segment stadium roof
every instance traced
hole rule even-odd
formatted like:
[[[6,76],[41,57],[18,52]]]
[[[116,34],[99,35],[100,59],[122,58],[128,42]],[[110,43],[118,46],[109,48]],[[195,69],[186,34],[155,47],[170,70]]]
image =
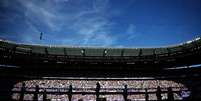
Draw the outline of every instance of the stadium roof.
[[[150,48],[115,48],[91,47],[77,47],[57,46],[39,45],[21,44],[9,41],[1,40],[0,41],[0,45],[1,47],[5,47],[9,49],[11,49],[15,48],[15,50],[25,52],[30,52],[38,54],[45,54],[60,55],[64,55],[83,56],[140,56],[140,55],[142,56],[158,54],[167,54],[170,52],[176,52],[181,51],[185,49],[190,49],[194,47],[196,46],[194,45],[201,46],[201,37],[194,39],[181,44],[175,45],[174,46]]]

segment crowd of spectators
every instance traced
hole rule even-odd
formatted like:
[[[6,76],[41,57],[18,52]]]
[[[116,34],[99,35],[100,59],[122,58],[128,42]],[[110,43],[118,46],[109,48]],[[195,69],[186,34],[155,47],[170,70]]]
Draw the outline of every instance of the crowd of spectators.
[[[162,89],[163,88],[173,87],[173,91],[179,91],[184,88],[185,88],[185,86],[179,83],[173,81],[163,80],[148,79],[148,80],[141,79],[133,80],[126,80],[128,79],[122,80],[89,80],[85,79],[87,80],[31,80],[20,82],[15,85],[14,86],[13,90],[20,90],[20,87],[21,89],[23,83],[25,83],[25,87],[29,88],[33,88],[37,86],[38,84],[39,88],[68,88],[70,84],[74,88],[83,88],[79,90],[80,91],[85,92],[96,92],[92,90],[86,90],[86,88],[96,88],[96,83],[99,82],[101,87],[100,92],[115,92],[115,90],[109,90],[106,88],[116,88],[123,89],[125,84],[126,86],[127,84],[128,89],[131,88],[136,89],[143,90],[148,87],[148,91],[156,90],[155,87],[156,89],[159,85]],[[77,94],[72,96],[72,101],[78,101],[79,99],[83,99],[83,101],[95,101],[96,99],[96,95],[87,95]],[[68,95],[52,94],[47,94],[47,99],[49,99],[52,101],[68,101]],[[106,98],[107,100],[108,101],[122,101],[124,100],[123,95],[118,94],[116,95],[100,95],[100,98]],[[145,99],[145,95],[143,94],[137,94],[133,95],[128,95],[128,99],[135,100],[143,100]],[[24,100],[32,100],[34,95],[32,94],[25,94],[24,96]],[[20,94],[18,93],[14,93],[12,96],[12,98],[16,100],[19,99]],[[155,100],[157,99],[155,94],[149,94],[149,99],[151,100]],[[179,94],[175,93],[174,94],[175,99],[179,99],[181,98]],[[41,100],[42,100],[43,96],[42,94],[38,94],[38,99]],[[167,94],[162,94],[162,99],[167,99]],[[73,89],[73,93],[74,92],[78,91],[78,90]]]

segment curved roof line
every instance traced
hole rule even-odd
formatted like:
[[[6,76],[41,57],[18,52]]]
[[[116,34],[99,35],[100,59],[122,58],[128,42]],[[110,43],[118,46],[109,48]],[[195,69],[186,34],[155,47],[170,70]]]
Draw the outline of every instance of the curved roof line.
[[[52,48],[50,47],[59,48],[77,48],[92,49],[148,49],[163,48],[168,48],[181,46],[187,44],[191,44],[191,43],[196,41],[201,40],[201,37],[197,37],[197,38],[191,40],[178,44],[174,45],[170,45],[158,47],[136,47],[138,48],[132,47],[121,47],[123,48],[119,47],[100,47],[96,46],[98,47],[94,46],[76,46],[60,45],[48,45],[34,44],[18,43],[16,42],[4,39],[0,39],[0,41],[8,42],[8,43],[20,45],[36,46],[41,47],[48,47]]]

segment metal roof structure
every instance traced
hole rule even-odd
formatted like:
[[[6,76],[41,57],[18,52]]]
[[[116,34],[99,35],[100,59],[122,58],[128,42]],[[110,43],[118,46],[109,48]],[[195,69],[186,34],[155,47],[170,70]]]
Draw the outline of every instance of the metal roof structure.
[[[163,47],[153,48],[109,48],[85,47],[77,47],[53,46],[50,45],[48,46],[37,45],[21,44],[20,44],[8,41],[0,40],[0,46],[8,49],[12,49],[16,48],[15,52],[16,51],[21,51],[26,53],[31,52],[37,54],[45,54],[56,55],[60,55],[79,56],[84,56],[82,55],[89,56],[137,56],[141,55],[143,56],[152,55],[156,54],[155,55],[167,54],[170,50],[170,52],[175,52],[182,51],[182,49],[191,49],[196,46],[194,45],[200,46],[201,44],[201,40],[200,38],[196,38],[195,40],[188,41],[185,43],[179,44],[179,45]]]

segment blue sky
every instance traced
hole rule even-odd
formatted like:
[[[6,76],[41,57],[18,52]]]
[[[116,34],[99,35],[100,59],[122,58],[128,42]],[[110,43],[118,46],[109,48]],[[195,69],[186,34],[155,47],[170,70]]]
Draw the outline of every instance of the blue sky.
[[[81,46],[115,47],[158,47],[178,44],[195,38],[201,36],[201,0],[0,0],[0,38],[9,40],[21,43],[54,45]],[[44,32],[42,40],[40,40],[40,32]]]

